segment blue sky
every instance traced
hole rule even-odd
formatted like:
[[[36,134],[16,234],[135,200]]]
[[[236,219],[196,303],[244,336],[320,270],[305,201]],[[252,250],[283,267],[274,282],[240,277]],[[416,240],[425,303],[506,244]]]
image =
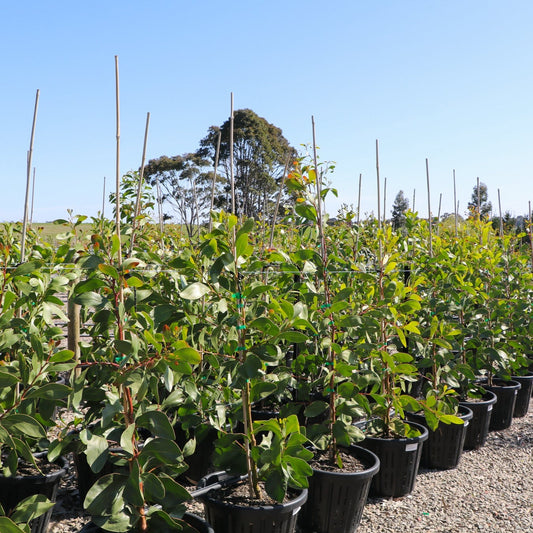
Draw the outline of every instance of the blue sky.
[[[464,213],[478,176],[486,185],[497,216],[499,188],[503,210],[517,215],[527,213],[532,192],[533,101],[533,3],[529,0],[472,0],[334,1],[296,0],[212,1],[46,2],[23,1],[2,3],[0,111],[0,181],[3,199],[0,220],[23,219],[26,167],[36,90],[40,92],[33,158],[36,178],[33,220],[40,222],[67,217],[67,209],[94,217],[101,208],[104,175],[110,190],[115,180],[115,55],[119,57],[121,109],[121,173],[140,167],[146,112],[151,114],[147,158],[193,152],[211,125],[221,125],[230,113],[230,92],[234,93],[235,108],[250,108],[280,128],[291,144],[298,146],[312,141],[311,116],[315,117],[320,159],[336,162],[331,184],[339,190],[339,199],[328,201],[327,208],[333,216],[341,203],[357,205],[358,174],[363,173],[361,213],[377,212],[375,141],[379,139],[381,179],[387,178],[387,212],[400,189],[411,200],[416,188],[416,209],[424,217],[427,213],[425,158],[429,160],[432,211],[435,215],[442,192],[442,212],[453,212],[453,168],[456,172],[459,212]]]

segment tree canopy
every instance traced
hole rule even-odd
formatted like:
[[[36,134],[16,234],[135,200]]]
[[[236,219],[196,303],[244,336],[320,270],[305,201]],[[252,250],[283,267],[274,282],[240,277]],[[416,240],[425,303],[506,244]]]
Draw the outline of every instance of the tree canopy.
[[[476,184],[473,189],[471,200],[468,204],[468,214],[470,217],[474,216],[478,216],[483,219],[488,219],[492,210],[492,203],[488,199],[488,190],[486,184],[479,182],[479,194],[478,191],[478,185]]]
[[[275,126],[249,109],[242,109],[234,112],[233,150],[235,202],[236,214],[251,217],[267,213],[275,197],[285,166],[297,156],[296,151],[283,136],[281,129]],[[214,164],[219,132],[220,137],[219,171],[222,179],[217,183],[218,193],[215,198],[215,206],[231,211],[230,160],[230,118],[219,127],[211,125],[205,138],[201,140],[197,154],[203,158],[208,158]]]
[[[403,191],[401,189],[396,196],[392,208],[392,216],[391,221],[394,229],[398,229],[404,226],[406,221],[406,217],[405,213],[409,208],[409,201],[404,195]]]

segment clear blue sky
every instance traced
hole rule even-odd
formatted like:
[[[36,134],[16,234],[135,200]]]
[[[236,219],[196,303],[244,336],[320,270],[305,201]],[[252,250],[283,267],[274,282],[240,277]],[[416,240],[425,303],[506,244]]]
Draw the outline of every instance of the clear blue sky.
[[[110,190],[115,180],[115,88],[114,55],[119,57],[121,108],[121,173],[140,167],[146,112],[151,113],[147,158],[193,152],[210,125],[221,125],[230,114],[230,93],[234,92],[235,108],[250,108],[280,128],[293,146],[312,142],[311,115],[315,117],[320,159],[336,162],[333,184],[339,191],[339,200],[328,202],[328,210],[333,216],[341,202],[356,205],[359,172],[363,175],[362,213],[376,212],[375,141],[379,138],[381,178],[387,178],[387,212],[400,188],[411,201],[416,188],[416,210],[427,215],[425,159],[429,159],[432,210],[435,215],[442,192],[442,212],[453,212],[453,168],[456,172],[459,211],[464,213],[478,176],[485,183],[497,214],[497,192],[500,188],[503,211],[525,214],[532,199],[533,97],[533,2],[529,0],[351,0],[326,2],[313,0],[184,1],[44,2],[22,0],[2,3],[0,114],[0,182],[3,200],[0,221],[23,219],[26,167],[36,89],[40,92],[33,160],[36,171],[34,222],[67,217],[67,209],[94,217],[101,208],[104,175]]]

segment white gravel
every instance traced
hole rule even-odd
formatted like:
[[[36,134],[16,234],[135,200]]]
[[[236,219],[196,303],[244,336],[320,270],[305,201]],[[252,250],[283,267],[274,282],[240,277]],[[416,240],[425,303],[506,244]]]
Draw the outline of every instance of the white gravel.
[[[518,533],[533,532],[533,401],[527,415],[522,418],[514,418],[510,428],[497,432],[490,432],[486,444],[478,450],[464,452],[459,465],[456,469],[444,471],[420,469],[414,490],[409,496],[396,499],[369,499],[364,511],[362,521],[356,533],[411,532],[454,533],[480,532],[487,533]]]

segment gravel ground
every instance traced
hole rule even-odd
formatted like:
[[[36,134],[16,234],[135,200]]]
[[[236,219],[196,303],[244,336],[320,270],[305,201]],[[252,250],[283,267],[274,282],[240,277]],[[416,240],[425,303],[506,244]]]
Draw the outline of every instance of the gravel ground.
[[[458,468],[446,471],[420,470],[414,490],[409,496],[396,499],[368,499],[358,533],[405,533],[410,532],[453,533],[481,532],[486,533],[533,533],[533,401],[525,418],[515,418],[510,428],[503,431],[489,433],[486,445],[478,450],[464,452]],[[69,476],[62,484],[48,533],[77,533],[89,519],[84,514],[77,494],[74,469],[70,469]],[[201,514],[201,506],[192,504],[193,511]]]

